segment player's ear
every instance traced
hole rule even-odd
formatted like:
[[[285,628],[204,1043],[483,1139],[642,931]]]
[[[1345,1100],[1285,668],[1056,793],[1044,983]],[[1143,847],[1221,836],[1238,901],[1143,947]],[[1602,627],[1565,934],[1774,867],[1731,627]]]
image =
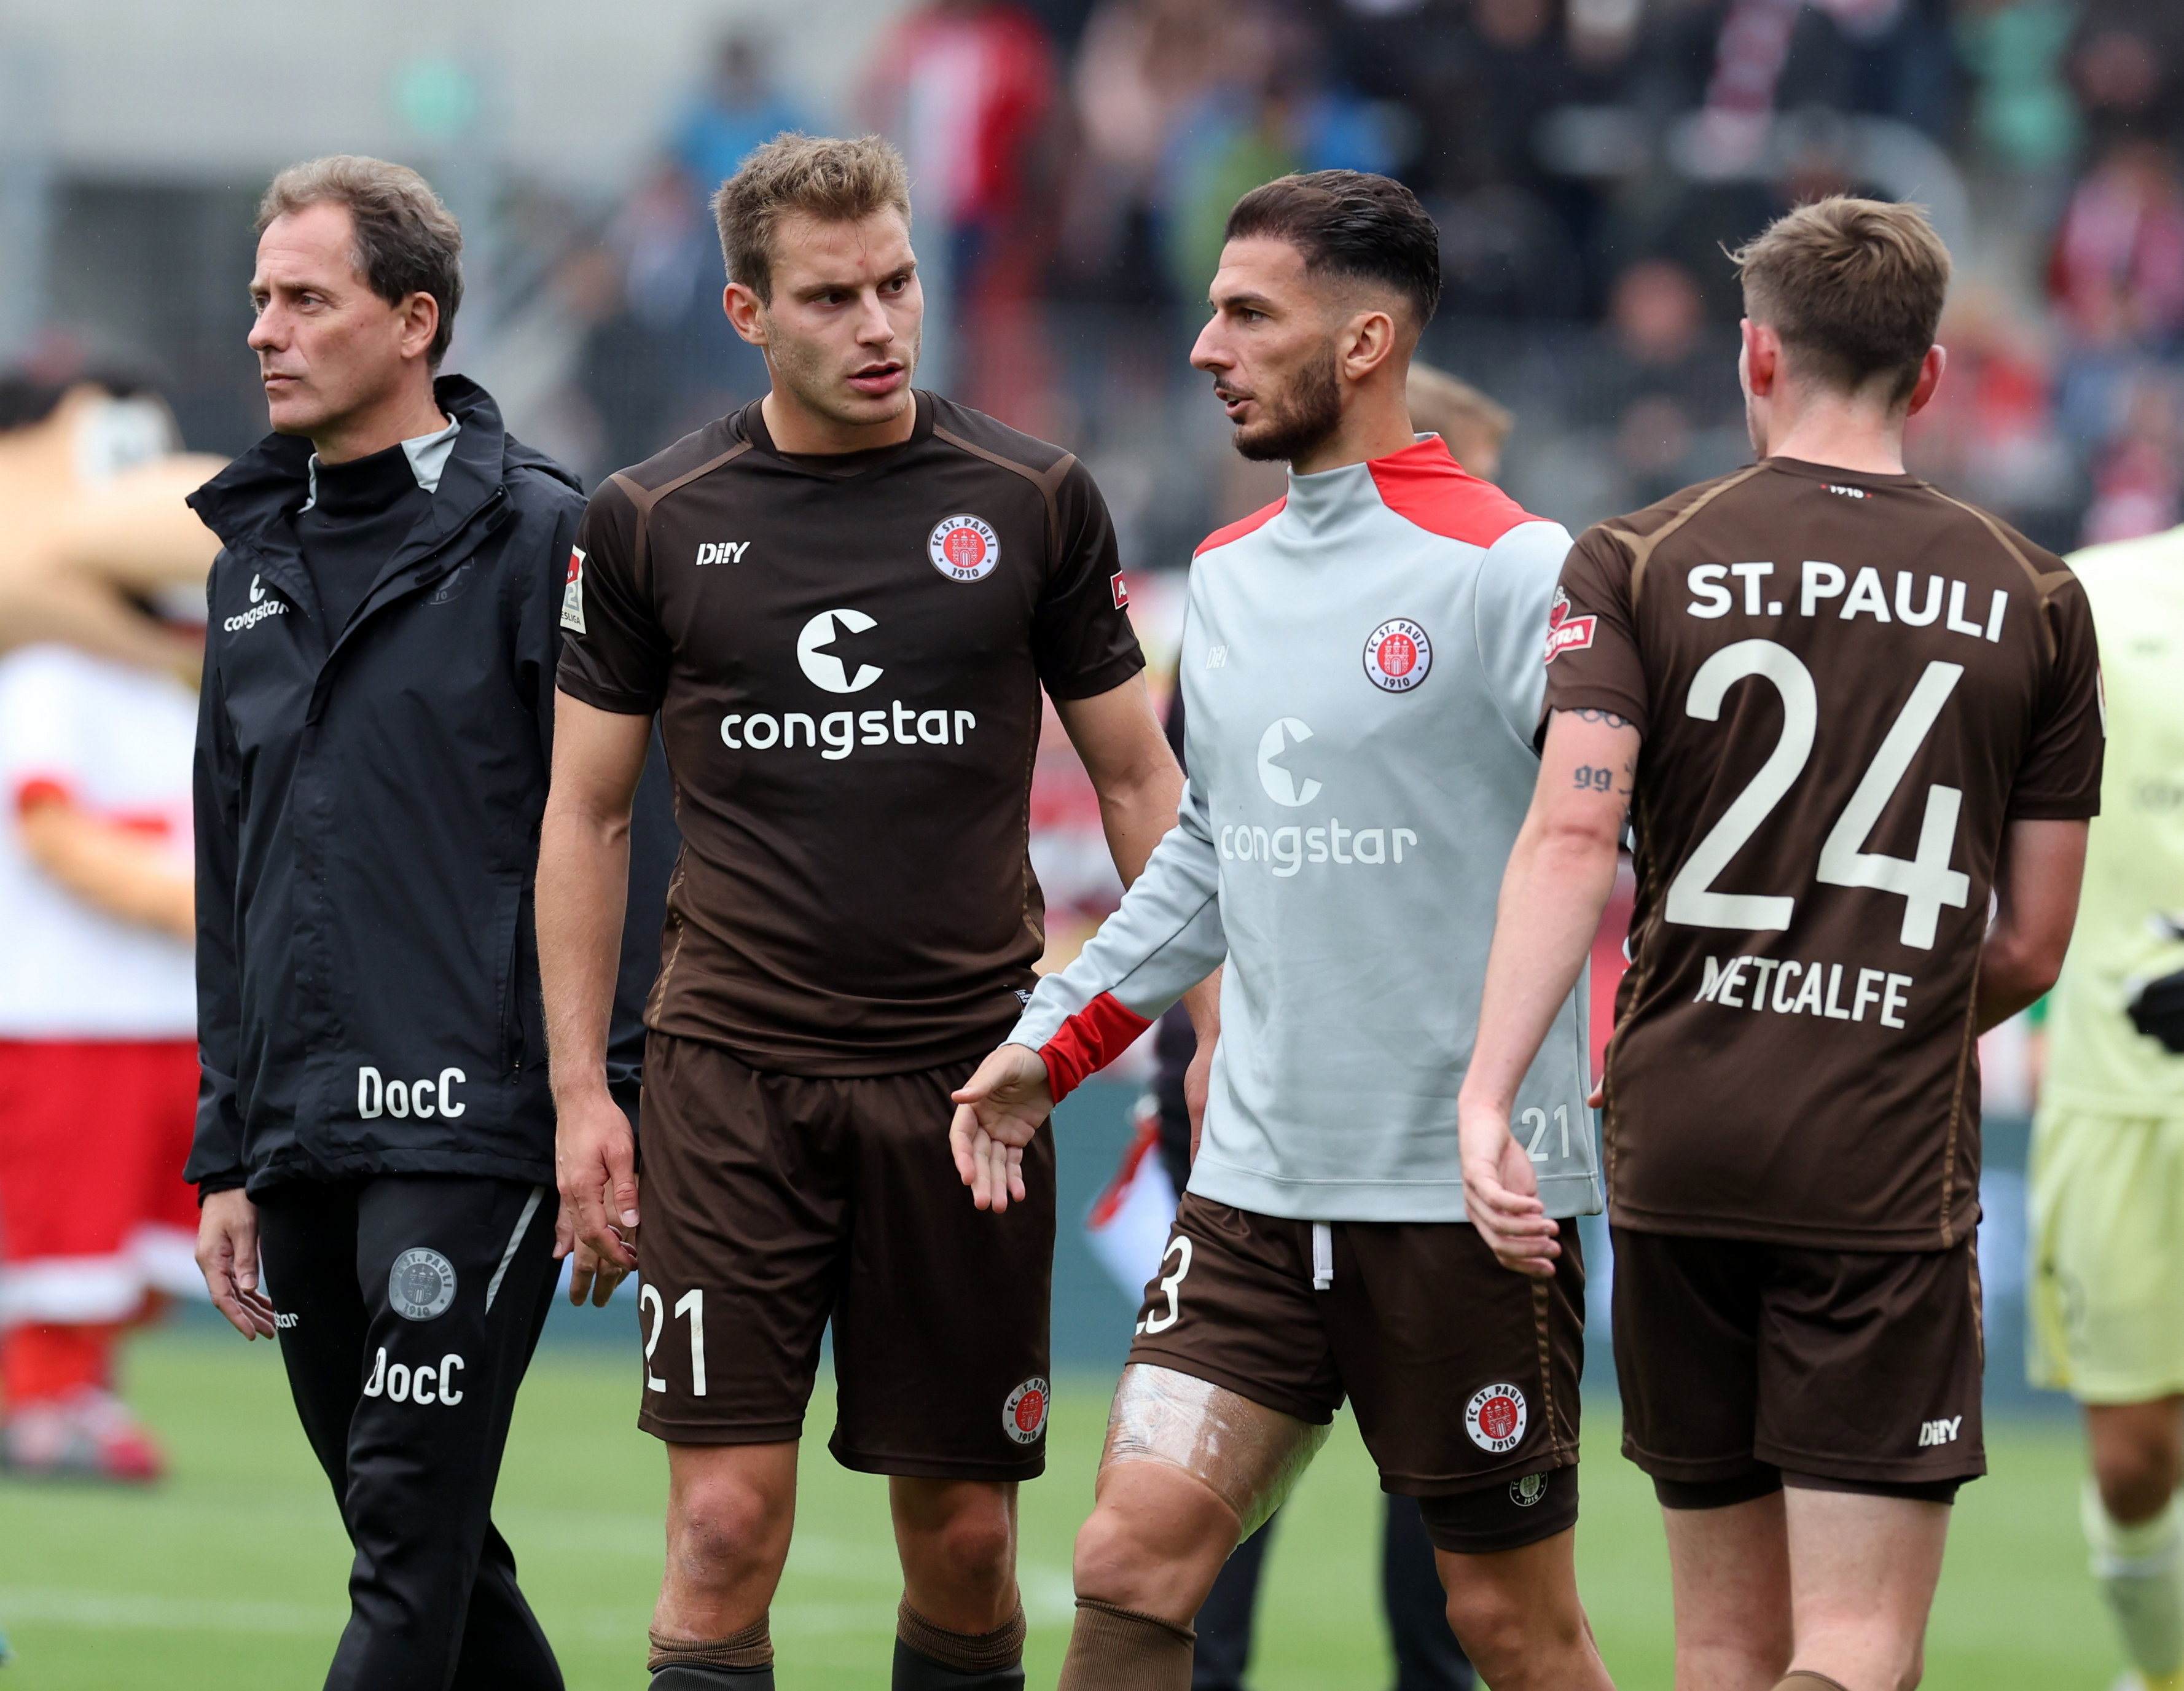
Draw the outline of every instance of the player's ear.
[[[1780,375],[1781,345],[1779,333],[1769,325],[1758,323],[1747,316],[1740,323],[1741,340],[1739,371],[1745,392],[1752,398],[1769,397]]]
[[[1338,344],[1345,374],[1353,381],[1362,380],[1387,362],[1396,348],[1396,330],[1393,318],[1386,310],[1375,309],[1354,314],[1342,330]]]
[[[766,307],[751,287],[732,281],[725,286],[722,299],[724,314],[740,338],[751,344],[763,347],[767,344]]]
[[[1907,414],[1915,414],[1925,408],[1933,397],[1946,370],[1947,358],[1946,348],[1937,343],[1929,348],[1922,361],[1918,376],[1908,401]]]

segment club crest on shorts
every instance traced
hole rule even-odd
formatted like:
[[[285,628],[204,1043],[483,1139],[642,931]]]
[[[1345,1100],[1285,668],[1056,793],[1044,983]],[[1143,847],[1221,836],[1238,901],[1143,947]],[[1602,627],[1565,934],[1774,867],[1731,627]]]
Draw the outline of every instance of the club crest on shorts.
[[[1508,1491],[1511,1502],[1520,1508],[1529,1508],[1537,1505],[1546,1495],[1549,1488],[1550,1474],[1543,1472],[1523,1477],[1510,1482]]]
[[[1430,671],[1433,651],[1429,637],[1421,626],[1407,619],[1395,618],[1383,623],[1369,635],[1363,651],[1363,665],[1368,679],[1384,692],[1403,693],[1420,685]]]
[[[970,514],[959,514],[945,518],[933,528],[928,538],[928,557],[936,569],[950,579],[965,583],[985,579],[999,564],[1000,548],[997,532],[982,519]]]
[[[429,1321],[443,1314],[451,1305],[456,1293],[457,1276],[451,1261],[435,1249],[421,1247],[407,1249],[395,1259],[389,1276],[388,1299],[394,1310],[406,1319],[417,1321]]]
[[[1466,1429],[1473,1441],[1484,1450],[1496,1454],[1509,1450],[1521,1441],[1528,1423],[1527,1402],[1520,1388],[1511,1383],[1493,1383],[1480,1388],[1468,1400],[1464,1414]]]
[[[1051,1389],[1046,1378],[1034,1376],[1013,1389],[1005,1401],[1002,1418],[1003,1430],[1012,1441],[1026,1447],[1035,1443],[1044,1436]]]

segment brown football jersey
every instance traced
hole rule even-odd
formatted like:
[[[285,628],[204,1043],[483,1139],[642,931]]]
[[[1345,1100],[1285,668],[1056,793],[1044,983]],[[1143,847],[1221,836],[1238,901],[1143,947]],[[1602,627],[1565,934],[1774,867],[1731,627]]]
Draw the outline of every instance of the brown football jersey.
[[[1007,1033],[1043,948],[1043,900],[1028,856],[1030,780],[1045,690],[1062,700],[1094,697],[1141,670],[1107,509],[1073,456],[922,391],[913,437],[903,445],[833,458],[776,451],[756,402],[603,484],[582,522],[566,586],[560,689],[604,711],[659,715],[683,837],[647,1021],[658,1032],[721,1044],[755,1069],[814,1076],[908,1072],[981,1055]]]
[[[2097,812],[2103,748],[2095,635],[2085,594],[2066,566],[1998,521],[1911,476],[1849,472],[1778,457],[1588,531],[1570,553],[1548,636],[1546,709],[1614,712],[1643,734],[1632,815],[1638,884],[1630,954],[1607,1058],[1604,1135],[1612,1217],[1628,1228],[1869,1250],[1945,1249],[1976,1223],[1980,1119],[1974,992],[2004,825],[2015,820],[2087,818]]]

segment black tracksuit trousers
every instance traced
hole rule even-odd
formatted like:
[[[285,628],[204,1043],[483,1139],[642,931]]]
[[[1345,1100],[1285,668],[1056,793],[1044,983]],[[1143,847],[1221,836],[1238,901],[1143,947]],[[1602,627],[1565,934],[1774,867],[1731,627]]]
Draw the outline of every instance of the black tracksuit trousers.
[[[355,1554],[349,1584],[352,1612],[326,1682],[327,1691],[560,1691],[562,1678],[548,1642],[518,1588],[513,1554],[490,1520],[492,1499],[516,1394],[555,1291],[552,1233],[557,1205],[551,1190],[497,1179],[441,1176],[384,1176],[346,1182],[287,1183],[265,1193],[259,1206],[265,1284],[279,1315],[281,1349],[304,1428],[333,1487]]]

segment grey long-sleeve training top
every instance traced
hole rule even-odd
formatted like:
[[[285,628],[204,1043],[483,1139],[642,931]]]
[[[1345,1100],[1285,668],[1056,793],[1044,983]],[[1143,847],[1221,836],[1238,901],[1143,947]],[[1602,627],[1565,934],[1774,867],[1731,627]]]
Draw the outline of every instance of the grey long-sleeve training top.
[[[1439,437],[1384,458],[1292,480],[1286,500],[1208,538],[1193,566],[1180,659],[1190,774],[1180,817],[1115,913],[1070,967],[1043,981],[1010,1037],[1044,1058],[1057,1099],[1127,1046],[1163,1010],[1224,961],[1221,1035],[1192,1193],[1272,1216],[1313,1221],[1452,1221],[1464,1220],[1455,1104],[1474,1043],[1500,883],[1537,776],[1533,737],[1544,689],[1543,642],[1568,535],[1457,468]],[[1522,1087],[1512,1126],[1533,1157],[1547,1213],[1565,1217],[1602,1206],[1587,1093],[1586,986],[1581,978]]]

